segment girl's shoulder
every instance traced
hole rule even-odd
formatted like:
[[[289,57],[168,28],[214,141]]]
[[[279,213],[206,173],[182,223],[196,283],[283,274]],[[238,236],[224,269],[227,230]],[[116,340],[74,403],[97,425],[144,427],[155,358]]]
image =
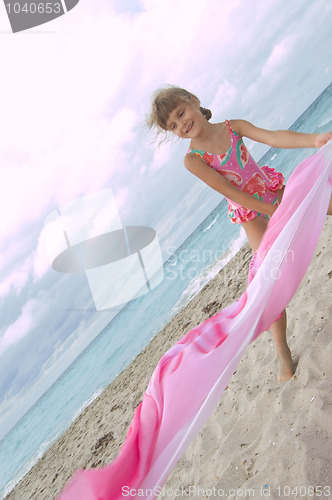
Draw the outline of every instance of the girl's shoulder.
[[[194,166],[198,166],[201,161],[203,161],[204,156],[206,153],[205,151],[191,148],[189,148],[186,153],[183,161],[186,168],[190,170],[190,168]]]
[[[225,123],[229,130],[237,135],[241,137],[243,136],[243,128],[244,120],[240,119],[232,119],[228,120],[225,120]]]

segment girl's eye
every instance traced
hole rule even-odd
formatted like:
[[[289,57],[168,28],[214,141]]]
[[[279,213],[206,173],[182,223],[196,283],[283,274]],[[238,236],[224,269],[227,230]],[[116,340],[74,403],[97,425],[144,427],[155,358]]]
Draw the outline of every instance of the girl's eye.
[[[184,113],[184,111],[182,111],[179,113],[179,117],[182,117]]]

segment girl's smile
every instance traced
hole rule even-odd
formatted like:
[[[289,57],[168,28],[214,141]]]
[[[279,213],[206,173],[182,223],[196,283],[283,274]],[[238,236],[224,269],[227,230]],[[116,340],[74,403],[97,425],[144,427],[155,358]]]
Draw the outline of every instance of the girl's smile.
[[[186,131],[186,133],[189,133],[191,130],[194,124],[194,122],[192,122],[189,126]]]

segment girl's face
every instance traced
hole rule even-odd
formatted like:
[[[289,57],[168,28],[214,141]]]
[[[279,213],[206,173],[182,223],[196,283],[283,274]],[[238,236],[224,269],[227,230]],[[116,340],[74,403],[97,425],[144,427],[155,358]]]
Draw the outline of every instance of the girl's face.
[[[195,102],[191,103],[186,101],[184,101],[174,109],[170,114],[167,121],[167,129],[176,135],[181,138],[193,138],[197,135],[201,128],[203,121],[206,121],[205,117],[201,114],[199,102]]]

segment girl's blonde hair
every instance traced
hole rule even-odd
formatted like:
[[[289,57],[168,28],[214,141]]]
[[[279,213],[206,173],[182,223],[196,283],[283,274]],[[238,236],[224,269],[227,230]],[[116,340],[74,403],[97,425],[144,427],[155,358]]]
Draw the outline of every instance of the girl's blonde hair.
[[[167,121],[171,112],[184,101],[191,103],[196,102],[200,103],[199,99],[193,94],[182,88],[174,86],[167,86],[169,87],[159,89],[153,94],[152,99],[151,112],[147,117],[147,124],[150,129],[156,129],[157,135],[164,133],[166,140],[168,137]],[[210,110],[202,107],[199,108],[208,121],[211,118],[212,114]]]

